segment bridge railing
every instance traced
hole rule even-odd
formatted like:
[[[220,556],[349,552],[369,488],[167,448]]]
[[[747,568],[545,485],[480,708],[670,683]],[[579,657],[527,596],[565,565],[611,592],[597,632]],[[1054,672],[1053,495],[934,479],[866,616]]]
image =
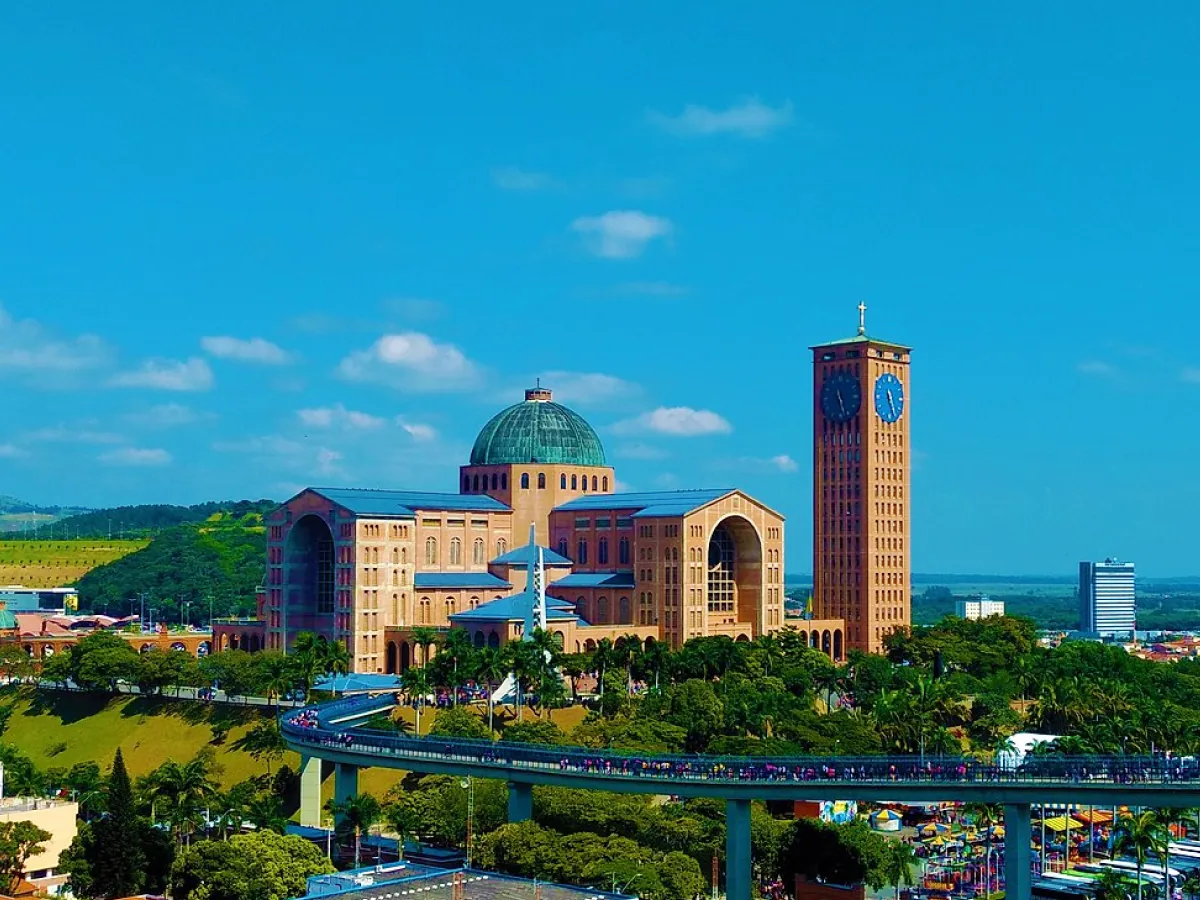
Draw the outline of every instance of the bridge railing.
[[[297,711],[283,717],[283,730],[292,741],[371,755],[536,770],[557,770],[596,777],[741,783],[754,781],[918,784],[922,783],[1085,784],[1091,783],[1139,785],[1200,783],[1200,764],[1193,758],[1157,756],[1034,756],[1018,766],[1005,766],[960,756],[835,756],[756,757],[658,754],[460,738],[416,737],[367,729],[341,730],[328,726],[328,721],[378,699],[358,697]]]

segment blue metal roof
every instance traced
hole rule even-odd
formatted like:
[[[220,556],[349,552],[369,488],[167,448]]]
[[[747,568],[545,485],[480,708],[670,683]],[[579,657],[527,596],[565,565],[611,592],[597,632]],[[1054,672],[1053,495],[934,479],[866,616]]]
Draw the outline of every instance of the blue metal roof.
[[[413,518],[417,510],[458,511],[507,511],[510,507],[484,494],[467,494],[314,487],[309,490],[359,515]]]
[[[521,547],[510,551],[491,561],[490,565],[509,565],[522,568],[528,568],[529,547]],[[545,566],[569,566],[573,564],[571,560],[546,547],[542,547]]]
[[[633,572],[574,572],[552,583],[551,588],[595,588],[599,587],[620,588],[631,588],[635,587]]]
[[[385,690],[399,687],[401,682],[397,676],[380,674],[366,673],[356,674],[352,673],[341,675],[324,675],[313,686],[316,690],[337,692],[354,691]]]
[[[534,602],[528,591],[519,594],[497,599],[480,605],[474,609],[468,609],[450,616],[451,621],[526,621],[529,606]],[[574,605],[558,598],[554,598],[547,596],[547,620],[573,620],[579,618],[574,612]]]
[[[579,511],[621,509],[643,509],[651,507],[677,507],[689,512],[733,492],[732,488],[724,489],[707,489],[649,492],[640,492],[605,494],[592,494],[574,499],[555,508],[556,511]]]
[[[509,583],[489,573],[465,572],[467,573],[415,573],[414,578],[414,588],[442,589],[455,588],[499,589],[505,590],[511,587]]]

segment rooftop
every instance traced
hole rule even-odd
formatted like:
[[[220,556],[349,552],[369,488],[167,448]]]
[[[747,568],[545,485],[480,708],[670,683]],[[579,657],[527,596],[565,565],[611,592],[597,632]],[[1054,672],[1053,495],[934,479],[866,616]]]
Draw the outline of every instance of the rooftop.
[[[415,573],[413,581],[414,587],[434,589],[469,588],[490,590],[495,589],[505,590],[511,587],[509,583],[489,573],[466,572],[462,573],[443,573]]]
[[[530,605],[534,602],[529,591],[501,598],[484,603],[473,609],[469,609],[450,615],[451,622],[468,621],[502,621],[506,622],[519,621],[524,622],[527,618]],[[559,598],[546,597],[547,620],[560,620],[578,619],[572,604]]]
[[[606,466],[603,447],[596,433],[584,419],[572,410],[552,401],[552,392],[539,386],[525,392],[525,400],[499,412],[480,431],[469,458],[471,466],[514,464],[556,464],[586,466]]]
[[[504,554],[491,561],[490,565],[506,565],[521,568],[527,568],[529,564],[529,547],[519,547]],[[573,565],[571,560],[546,547],[541,547],[543,554],[544,566],[569,566]]]
[[[635,588],[635,582],[632,572],[575,572],[555,581],[550,585],[551,589],[558,588],[595,588],[599,587],[616,588]]]
[[[508,511],[509,507],[487,495],[346,488],[331,488],[313,487],[307,489],[360,516],[371,516],[413,518],[418,510],[445,511]]]
[[[732,488],[706,489],[604,494],[591,494],[577,498],[555,508],[556,511],[579,511],[619,509],[624,510],[645,510],[653,508],[681,509],[684,513],[701,507],[733,492]]]

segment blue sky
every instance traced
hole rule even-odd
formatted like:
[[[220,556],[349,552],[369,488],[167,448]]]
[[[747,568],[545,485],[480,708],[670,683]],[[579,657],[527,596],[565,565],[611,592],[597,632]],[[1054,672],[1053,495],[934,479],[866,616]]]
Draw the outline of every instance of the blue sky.
[[[477,429],[538,375],[598,428],[622,482],[632,487],[739,485],[789,515],[788,570],[810,569],[810,344],[851,334],[863,299],[872,334],[913,345],[914,565],[918,571],[1070,573],[1077,559],[1120,554],[1153,576],[1196,571],[1194,450],[1200,443],[1199,303],[1200,122],[1195,115],[1200,9],[1193,4],[900,4],[516,4],[356,4],[352,15],[332,5],[143,4],[14,5],[0,13],[3,139],[0,143],[0,491],[36,502],[102,505],[284,495],[309,482],[451,490]]]

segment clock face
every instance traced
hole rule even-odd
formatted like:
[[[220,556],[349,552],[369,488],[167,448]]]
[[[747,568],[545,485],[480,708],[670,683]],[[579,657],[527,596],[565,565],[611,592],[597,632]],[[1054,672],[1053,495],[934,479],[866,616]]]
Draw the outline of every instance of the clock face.
[[[902,383],[895,375],[889,373],[880,375],[875,384],[874,399],[876,411],[880,418],[889,423],[894,423],[901,418],[904,406],[904,392]]]
[[[836,373],[827,379],[822,386],[820,398],[822,410],[826,418],[834,422],[843,423],[852,420],[860,409],[862,401],[862,389],[857,379],[848,373]]]

